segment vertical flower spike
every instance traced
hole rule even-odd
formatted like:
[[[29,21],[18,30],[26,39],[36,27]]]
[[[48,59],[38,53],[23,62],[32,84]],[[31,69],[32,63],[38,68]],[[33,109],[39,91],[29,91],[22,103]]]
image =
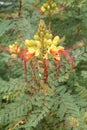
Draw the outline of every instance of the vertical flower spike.
[[[47,0],[46,3],[43,4],[41,8],[41,12],[42,11],[44,15],[48,17],[53,15],[54,14],[58,12],[58,9],[56,3],[52,0]]]
[[[37,30],[37,35],[36,36],[38,37],[41,44],[40,47],[40,53],[43,60],[44,76],[44,82],[47,83],[48,81],[48,67],[47,69],[48,65],[47,66],[48,62],[47,52],[50,42],[51,42],[52,34],[50,34],[46,28],[46,26],[43,20],[40,20],[38,31]]]
[[[48,55],[49,53],[52,57],[53,58],[58,62],[56,63],[59,63],[61,58],[61,54],[65,55],[69,60],[72,65],[72,68],[74,68],[74,64],[73,59],[69,54],[64,48],[64,47],[58,45],[65,40],[65,37],[64,37],[60,39],[60,37],[58,36],[54,36],[56,37],[52,38],[52,34],[48,31],[50,30],[47,30],[46,26],[43,20],[41,19],[39,24],[37,32],[34,36],[34,40],[27,40],[25,41],[25,45],[30,49],[31,47],[31,51],[33,48],[35,51],[35,56],[39,57],[42,60],[44,72],[44,81],[47,82],[48,78],[48,68],[47,63],[48,59]]]

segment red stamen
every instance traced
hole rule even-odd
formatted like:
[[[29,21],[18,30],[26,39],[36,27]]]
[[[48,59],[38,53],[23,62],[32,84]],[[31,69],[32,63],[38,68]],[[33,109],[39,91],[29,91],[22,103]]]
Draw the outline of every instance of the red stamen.
[[[56,51],[50,50],[50,52],[53,56],[54,55],[64,54],[68,59],[72,65],[72,69],[74,69],[74,60],[73,59],[67,51],[63,49],[59,50]]]

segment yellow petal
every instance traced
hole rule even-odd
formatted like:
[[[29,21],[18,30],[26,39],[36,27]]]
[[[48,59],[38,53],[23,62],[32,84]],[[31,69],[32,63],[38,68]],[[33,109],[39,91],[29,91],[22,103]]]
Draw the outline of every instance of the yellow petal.
[[[43,12],[47,11],[46,10],[42,5],[41,10]]]
[[[55,36],[53,40],[53,44],[56,45],[59,43],[60,43],[60,39],[59,36]]]
[[[35,56],[39,56],[40,54],[40,50],[38,49],[36,49],[35,54]]]
[[[35,49],[31,47],[29,49],[28,47],[28,52],[31,53],[35,52]]]
[[[35,41],[33,40],[25,40],[25,45],[29,47],[35,46]]]
[[[36,47],[41,48],[41,42],[37,40],[35,40],[35,43]]]
[[[38,35],[34,35],[34,39],[37,40],[39,40],[40,39]]]
[[[47,39],[51,39],[52,38],[52,34],[48,33],[46,33],[45,38]]]
[[[58,46],[56,50],[64,50],[64,47],[60,46]]]

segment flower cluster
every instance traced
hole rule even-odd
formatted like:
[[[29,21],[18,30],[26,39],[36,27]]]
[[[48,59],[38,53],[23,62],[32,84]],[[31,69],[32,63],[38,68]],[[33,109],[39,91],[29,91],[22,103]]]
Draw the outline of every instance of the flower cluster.
[[[9,45],[9,51],[14,58],[18,57],[19,58],[23,60],[23,61],[27,61],[32,57],[36,54],[35,53],[30,51],[28,48],[21,46],[20,47],[16,41],[13,45]]]
[[[41,57],[45,59],[48,59],[48,54],[52,55],[54,58],[60,60],[60,58],[59,54],[54,53],[57,49],[57,51],[62,50],[64,50],[64,47],[60,46],[57,45],[64,39],[60,39],[59,36],[54,36],[56,37],[52,38],[52,34],[50,33],[49,32],[46,28],[45,24],[43,20],[40,20],[40,22],[38,30],[36,34],[35,36],[34,34],[34,40],[27,40],[25,41],[25,45],[31,50],[34,52],[35,52],[35,56],[37,56]]]
[[[20,52],[22,48],[21,47],[20,45],[19,47],[17,42],[16,41],[13,45],[9,45],[9,50],[12,55],[14,58],[17,57],[17,56]]]
[[[56,3],[52,0],[47,0],[47,2],[42,5],[41,10],[42,11],[44,15],[49,16],[51,16],[57,12],[58,10]]]
[[[27,70],[26,62],[35,56],[39,58],[39,61],[40,59],[43,65],[44,71],[44,81],[47,82],[48,76],[47,63],[49,55],[57,61],[58,61],[58,64],[61,58],[61,54],[65,55],[69,60],[71,63],[73,68],[73,60],[71,56],[69,54],[65,49],[64,47],[60,46],[59,47],[59,43],[63,42],[64,40],[64,36],[61,40],[58,36],[53,37],[51,33],[47,30],[46,26],[43,20],[41,18],[37,32],[34,36],[34,39],[30,40],[25,40],[25,46],[21,46],[16,42],[12,45],[9,46],[9,51],[13,57],[17,57],[21,59],[24,63],[25,76],[26,78],[26,72],[27,72],[26,68]]]

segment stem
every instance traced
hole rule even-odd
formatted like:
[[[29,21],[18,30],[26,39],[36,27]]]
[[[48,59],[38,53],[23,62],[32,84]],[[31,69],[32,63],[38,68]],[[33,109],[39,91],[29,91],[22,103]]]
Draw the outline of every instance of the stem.
[[[48,74],[47,63],[47,59],[43,59],[43,63],[44,73],[44,82],[47,83],[48,81]]]
[[[27,63],[28,62],[24,61],[24,78],[26,82],[27,80]]]
[[[52,26],[51,17],[49,14],[48,21],[48,30],[51,31]]]
[[[80,26],[81,20],[79,18],[77,21],[77,31],[79,34],[80,30]],[[80,16],[81,12],[81,11],[80,7],[77,7],[77,15]],[[79,0],[77,0],[77,5],[79,5]]]
[[[55,59],[54,60],[56,67],[55,66],[56,70],[56,78],[59,74],[60,66],[60,61]]]
[[[20,17],[22,13],[22,0],[19,0],[19,9],[18,16]]]
[[[36,69],[34,65],[33,64],[32,60],[31,59],[30,64],[32,68],[33,74],[35,81],[37,81],[36,76],[35,72],[36,74]]]

